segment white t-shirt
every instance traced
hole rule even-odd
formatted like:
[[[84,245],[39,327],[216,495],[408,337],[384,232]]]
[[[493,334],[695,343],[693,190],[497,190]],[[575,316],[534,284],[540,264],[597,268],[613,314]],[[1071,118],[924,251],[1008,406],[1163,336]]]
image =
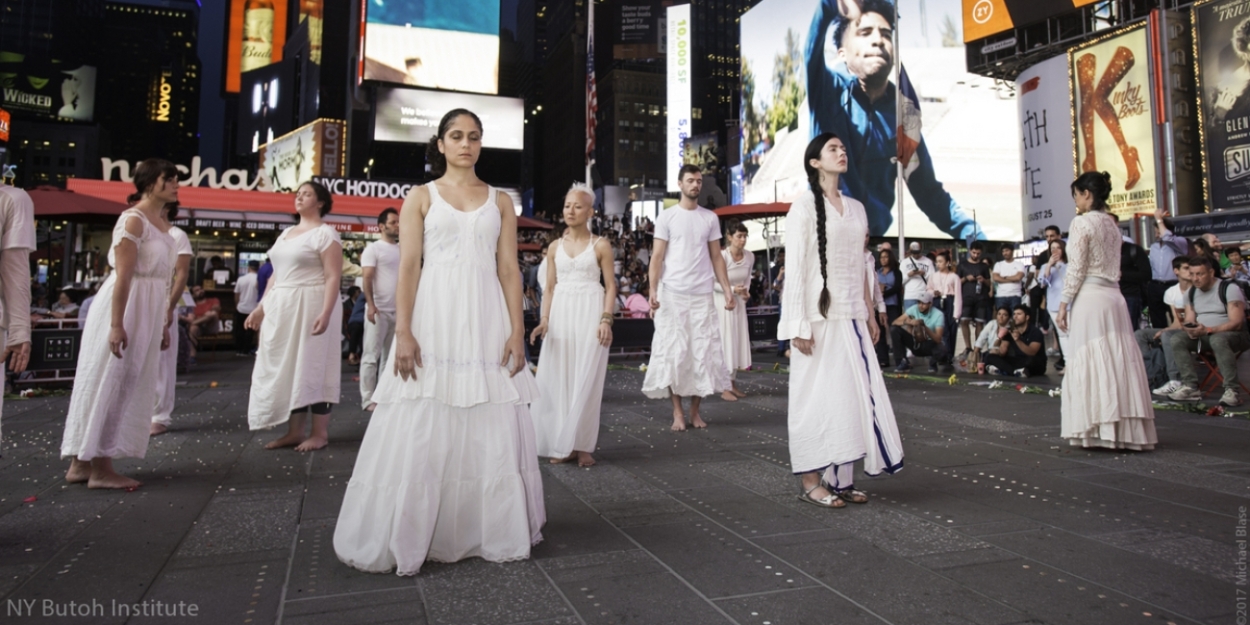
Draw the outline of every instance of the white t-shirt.
[[[709,242],[721,240],[721,235],[718,216],[710,210],[700,207],[690,210],[677,205],[661,212],[655,224],[654,238],[667,242],[661,284],[663,288],[676,292],[688,294],[699,294],[712,293],[716,280],[708,247]]]
[[[1175,284],[1165,290],[1163,297],[1164,303],[1183,312],[1187,301],[1186,294],[1181,292],[1179,284]]]
[[[372,292],[374,304],[380,312],[392,314],[396,312],[395,296],[398,280],[398,273],[400,261],[400,252],[398,244],[388,242],[383,238],[370,243],[361,254],[361,267],[375,267]]]
[[[21,249],[36,250],[34,210],[33,201],[25,190],[0,184],[0,250]],[[8,329],[10,320],[3,297],[3,289],[0,289],[0,328]]]
[[[236,311],[241,314],[248,315],[252,313],[256,308],[258,304],[258,274],[249,272],[237,280],[234,291],[236,294]]]
[[[928,279],[936,274],[936,269],[932,261],[927,257],[922,255],[918,258],[904,257],[900,263],[900,271],[904,278],[904,300],[914,300],[927,290]],[[920,269],[920,274],[908,277],[911,272]]]
[[[1024,264],[1018,260],[1009,261],[998,261],[994,266],[992,272],[1003,278],[1007,278],[1019,275],[1024,275],[1026,270]],[[996,283],[996,297],[1015,297],[1022,296],[1023,292],[1023,282],[1006,282],[1004,283]]]

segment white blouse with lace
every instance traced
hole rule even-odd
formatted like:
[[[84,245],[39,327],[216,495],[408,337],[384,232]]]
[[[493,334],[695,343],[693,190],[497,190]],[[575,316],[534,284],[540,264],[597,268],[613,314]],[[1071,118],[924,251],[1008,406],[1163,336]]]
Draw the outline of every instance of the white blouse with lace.
[[[1118,282],[1120,278],[1120,265],[1121,233],[1115,219],[1103,211],[1090,211],[1073,219],[1071,223],[1067,251],[1069,261],[1063,288],[1062,302],[1071,304],[1087,277],[1102,278],[1111,282]]]

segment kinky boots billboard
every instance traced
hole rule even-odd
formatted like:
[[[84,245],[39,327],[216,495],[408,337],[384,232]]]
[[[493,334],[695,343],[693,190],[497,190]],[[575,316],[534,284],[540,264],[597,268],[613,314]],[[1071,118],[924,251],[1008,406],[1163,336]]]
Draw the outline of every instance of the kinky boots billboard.
[[[1070,51],[1068,57],[1072,80],[1072,112],[1075,123],[1074,141],[1076,160],[1075,174],[1092,171],[1106,171],[1111,175],[1113,189],[1108,208],[1119,217],[1139,212],[1153,212],[1157,204],[1158,185],[1156,180],[1155,123],[1150,88],[1151,80],[1148,31],[1144,23],[1095,40]]]

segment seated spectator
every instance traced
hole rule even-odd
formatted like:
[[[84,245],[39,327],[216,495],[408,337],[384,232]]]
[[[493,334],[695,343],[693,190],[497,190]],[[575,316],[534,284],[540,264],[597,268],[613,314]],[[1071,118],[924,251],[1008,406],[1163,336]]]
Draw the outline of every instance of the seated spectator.
[[[638,319],[645,319],[650,312],[649,291],[649,286],[646,281],[642,281],[637,292],[633,293],[626,300],[622,312],[625,315],[629,318]]]
[[[100,283],[92,284],[89,294],[82,302],[79,309],[78,317],[80,321],[80,326],[85,326],[91,305],[92,305],[97,294]]]
[[[1170,324],[1162,328],[1151,327],[1138,330],[1134,335],[1146,361],[1148,377],[1150,373],[1150,353],[1158,348],[1164,359],[1168,382],[1162,386],[1153,390],[1154,395],[1168,396],[1181,388],[1180,373],[1175,361],[1171,347],[1171,336],[1183,330],[1187,292],[1191,288],[1188,257],[1178,256],[1173,258],[1173,272],[1178,282],[1165,290],[1163,301],[1169,307],[1172,317]]]
[[[1227,258],[1230,264],[1227,273],[1228,278],[1237,282],[1242,286],[1244,295],[1246,285],[1250,283],[1250,262],[1246,261],[1240,248],[1234,247],[1226,250]]]
[[[940,362],[944,370],[952,368],[945,362],[949,355],[942,341],[945,324],[943,313],[932,305],[932,293],[925,291],[917,294],[917,302],[907,309],[895,321],[891,329],[891,339],[896,351],[895,357],[897,361],[896,372],[903,373],[911,371],[911,364],[906,355],[910,349],[916,356],[929,356],[929,373],[938,372]]]
[[[1226,406],[1236,406],[1243,403],[1238,391],[1237,355],[1250,348],[1250,336],[1245,327],[1245,296],[1235,283],[1217,279],[1218,264],[1208,256],[1196,256],[1189,259],[1190,278],[1192,285],[1187,294],[1183,332],[1174,333],[1169,340],[1183,386],[1168,396],[1175,401],[1202,400],[1202,394],[1198,387],[1194,353],[1200,349],[1214,354],[1225,390],[1219,403]]]
[[[1010,325],[999,328],[997,345],[984,357],[987,372],[994,375],[1014,375],[1018,377],[1045,375],[1047,362],[1043,346],[1044,336],[1040,329],[1032,324],[1028,308],[1018,304],[1014,309]]]
[[[75,302],[68,292],[62,291],[59,295],[57,302],[53,304],[49,312],[50,317],[58,319],[77,319],[80,306]]]
[[[214,335],[221,331],[220,320],[221,307],[219,299],[209,297],[202,286],[197,285],[190,288],[195,305],[190,314],[184,315],[181,320],[188,325],[188,332],[193,346],[198,348],[200,337]]]
[[[969,371],[975,368],[978,373],[985,373],[984,357],[997,345],[999,337],[999,329],[1008,327],[1011,321],[1012,311],[1004,307],[997,309],[994,318],[987,322],[975,341],[971,351],[966,365]]]

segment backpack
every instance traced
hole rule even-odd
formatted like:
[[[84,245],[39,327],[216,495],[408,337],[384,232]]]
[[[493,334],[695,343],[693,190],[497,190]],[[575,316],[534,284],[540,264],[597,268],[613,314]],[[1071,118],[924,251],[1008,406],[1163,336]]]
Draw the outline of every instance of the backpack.
[[[1218,292],[1219,298],[1223,306],[1227,309],[1228,301],[1227,294],[1229,286],[1236,283],[1231,280],[1221,279]],[[1197,287],[1191,286],[1188,292],[1188,300],[1190,307],[1194,307]],[[1243,330],[1250,331],[1250,316],[1246,316],[1243,320]],[[1245,288],[1239,285],[1239,287],[1242,291],[1244,300],[1245,294]]]

